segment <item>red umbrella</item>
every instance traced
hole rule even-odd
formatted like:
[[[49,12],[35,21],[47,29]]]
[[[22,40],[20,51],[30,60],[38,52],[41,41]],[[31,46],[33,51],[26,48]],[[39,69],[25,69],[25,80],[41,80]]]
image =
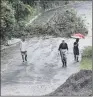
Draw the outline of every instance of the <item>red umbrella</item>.
[[[74,34],[70,37],[75,38],[85,38],[85,36],[83,34],[79,33],[75,34]]]

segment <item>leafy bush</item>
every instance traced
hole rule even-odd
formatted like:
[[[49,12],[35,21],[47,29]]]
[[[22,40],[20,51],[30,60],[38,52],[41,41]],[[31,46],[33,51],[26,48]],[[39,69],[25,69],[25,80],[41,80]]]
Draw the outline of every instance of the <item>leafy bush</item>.
[[[50,26],[46,25],[48,26],[35,25],[37,26],[34,26],[30,25],[26,27],[27,34],[28,33],[31,35],[47,35],[58,36],[55,32],[54,34],[54,29]]]
[[[15,12],[13,8],[12,9],[12,4],[7,1],[2,2],[4,1],[2,1],[1,4],[1,30],[0,28],[1,32],[1,36],[0,34],[2,40],[3,38],[5,41],[5,37],[8,36],[10,39],[11,37],[11,35],[13,30],[15,26],[15,19],[14,12]]]
[[[67,37],[74,33],[78,33],[79,32],[85,34],[87,34],[87,30],[85,25],[84,24],[83,20],[79,17],[77,16],[76,12],[72,9],[70,10],[65,10],[63,13],[57,12],[51,20],[50,19],[49,25],[53,27],[54,27],[55,32],[58,32],[60,36],[67,36]]]
[[[30,6],[25,4],[19,0],[18,0],[14,2],[13,1],[13,6],[15,10],[15,17],[17,21],[19,21],[23,20],[30,14],[31,14]]]
[[[86,47],[83,52],[82,57],[82,59],[80,63],[82,63],[80,65],[80,69],[91,70],[92,70],[92,47],[90,46],[88,47]]]
[[[86,48],[85,49],[83,52],[82,57],[88,57],[88,58],[92,57],[92,47],[90,46]]]
[[[34,8],[33,8],[29,5],[23,3],[22,1],[18,0],[2,0],[1,3],[1,24],[0,31],[1,29],[0,37],[2,40],[3,41],[7,41],[7,40],[12,38],[10,37],[20,37],[22,35],[27,35],[27,33],[25,31],[25,25],[29,16],[30,18],[34,13],[35,15],[35,11]]]

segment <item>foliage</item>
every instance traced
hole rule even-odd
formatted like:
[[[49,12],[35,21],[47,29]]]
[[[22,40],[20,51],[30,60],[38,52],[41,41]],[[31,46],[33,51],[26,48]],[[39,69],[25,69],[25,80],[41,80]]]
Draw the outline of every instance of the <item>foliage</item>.
[[[80,67],[81,69],[92,70],[92,47],[90,46],[86,48],[85,48],[82,55],[82,58]]]
[[[2,0],[1,5],[1,25],[0,29],[1,31],[1,36],[0,34],[1,39],[5,41],[9,39],[11,39],[11,37],[20,37],[22,35],[26,35],[25,31],[24,33],[25,28],[25,24],[29,16],[30,18],[34,13],[35,15],[35,11],[34,8],[27,4],[24,4],[22,1],[18,0]]]
[[[84,24],[83,20],[79,17],[78,17],[76,12],[72,9],[70,10],[65,10],[67,9],[64,10],[60,12],[56,12],[52,18],[44,25],[43,26],[41,25],[35,25],[37,26],[33,28],[32,26],[32,29],[34,29],[33,32],[37,34],[37,33],[42,34],[59,36],[64,37],[69,37],[72,35],[70,34],[77,33],[81,33],[86,35],[87,33],[88,35],[88,32],[85,25]],[[29,31],[31,28],[31,27],[28,28],[30,28]]]
[[[54,15],[54,17],[50,20],[49,24],[55,31],[56,33],[57,31],[60,36],[65,36],[70,37],[71,34],[81,32],[79,33],[88,34],[86,33],[87,31],[87,30],[82,19],[81,18],[77,16],[76,12],[72,9],[70,10],[66,10],[63,12],[62,13],[58,12]]]
[[[80,69],[83,70],[92,70],[92,58],[83,58],[80,65]]]
[[[0,35],[2,39],[3,40],[10,39],[12,37],[20,37],[22,35],[34,34],[38,35],[37,34],[47,35],[64,36],[68,36],[66,37],[70,36],[70,34],[79,32],[82,33],[86,33],[87,31],[83,22],[78,16],[77,18],[77,14],[72,10],[68,10],[60,11],[63,13],[58,12],[52,17],[48,23],[43,26],[39,25],[35,26],[37,27],[28,26],[30,27],[25,27],[25,24],[29,21],[29,17],[31,20],[31,16],[32,16],[36,15],[37,11],[38,10],[31,6],[31,5],[35,3],[34,1],[36,0],[2,0],[1,5],[1,26],[0,31],[1,29],[1,35]],[[45,3],[44,1],[40,0],[40,5],[43,9]],[[51,4],[48,3],[48,0],[45,6],[48,6],[49,9]],[[68,2],[64,2],[64,4],[63,5],[67,3]],[[57,6],[58,2],[56,2],[56,4]],[[53,5],[55,5],[53,2],[52,0]],[[44,9],[45,10],[47,7],[44,8]]]
[[[61,1],[61,2],[60,4],[60,0],[56,1],[58,0],[20,0],[22,1],[26,4],[28,4],[34,7],[38,6],[42,8],[41,9],[42,12],[46,10],[47,9],[54,8],[56,5],[56,7],[61,5],[59,4],[63,5],[62,4],[64,5],[65,3],[65,5],[69,3],[69,1],[63,1],[65,0]]]
[[[15,1],[14,3],[13,1],[13,6],[15,10],[15,17],[17,21],[20,21],[26,19],[27,16],[31,14],[32,14],[32,9],[30,5],[27,5],[20,1]]]
[[[90,57],[88,58],[92,57],[92,48],[93,47],[89,46],[88,47],[84,49],[82,56],[83,57]]]
[[[6,1],[3,2],[2,0],[1,5],[1,35],[0,35],[2,39],[5,39],[5,36],[11,37],[11,35],[15,25],[15,19],[14,12],[15,12],[13,8],[12,9],[12,4],[7,1],[5,2]]]
[[[32,6],[34,5],[34,1],[36,0],[21,0],[24,4],[28,4]]]

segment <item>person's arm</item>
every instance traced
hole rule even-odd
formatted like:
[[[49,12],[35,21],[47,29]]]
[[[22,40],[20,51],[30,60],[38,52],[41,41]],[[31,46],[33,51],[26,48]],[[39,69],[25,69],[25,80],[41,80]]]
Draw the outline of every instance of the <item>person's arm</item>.
[[[25,45],[26,51],[28,48],[28,44],[26,40]]]
[[[78,46],[79,45],[75,42],[74,41],[74,46]]]
[[[61,45],[60,43],[58,50],[60,50],[61,46]]]
[[[20,50],[21,52],[22,45],[21,40],[20,43]]]
[[[66,42],[67,49],[68,51],[68,44]]]

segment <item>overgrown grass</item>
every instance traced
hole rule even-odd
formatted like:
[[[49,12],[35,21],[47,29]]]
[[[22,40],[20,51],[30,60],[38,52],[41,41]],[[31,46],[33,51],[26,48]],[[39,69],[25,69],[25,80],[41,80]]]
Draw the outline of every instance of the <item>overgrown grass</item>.
[[[83,69],[88,70],[92,70],[92,58],[83,58],[81,62],[80,68]]]
[[[90,46],[86,48],[85,49],[83,52],[82,57],[80,68],[80,69],[87,70],[92,70],[92,47]]]

